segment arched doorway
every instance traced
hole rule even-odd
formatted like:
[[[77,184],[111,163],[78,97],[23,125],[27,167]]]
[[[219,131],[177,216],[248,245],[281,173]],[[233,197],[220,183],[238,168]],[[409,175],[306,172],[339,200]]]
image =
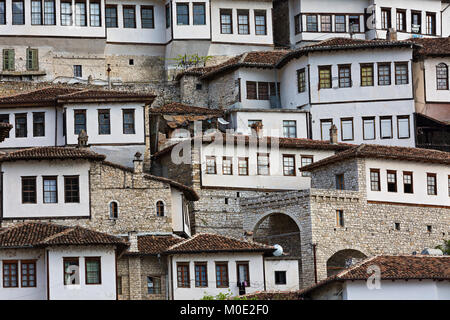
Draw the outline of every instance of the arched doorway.
[[[336,274],[367,258],[367,256],[361,252],[357,250],[351,249],[345,249],[337,252],[330,257],[327,261],[327,275],[328,277]]]

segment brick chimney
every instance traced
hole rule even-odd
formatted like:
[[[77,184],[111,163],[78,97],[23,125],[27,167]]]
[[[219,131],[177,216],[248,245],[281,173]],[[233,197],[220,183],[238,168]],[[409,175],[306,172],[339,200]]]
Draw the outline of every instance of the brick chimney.
[[[143,173],[143,160],[141,159],[142,155],[140,152],[136,152],[133,162],[134,166],[134,173]]]
[[[129,252],[138,252],[138,239],[137,232],[135,231],[129,231],[128,234],[128,241],[130,245],[129,250]]]
[[[88,148],[88,136],[85,130],[81,130],[78,136],[78,148]]]
[[[262,137],[263,130],[263,126],[261,122],[256,122],[251,125],[252,133],[252,135],[254,131],[257,137]]]
[[[338,132],[336,125],[333,124],[330,129],[330,143],[333,144],[337,144],[338,142]]]

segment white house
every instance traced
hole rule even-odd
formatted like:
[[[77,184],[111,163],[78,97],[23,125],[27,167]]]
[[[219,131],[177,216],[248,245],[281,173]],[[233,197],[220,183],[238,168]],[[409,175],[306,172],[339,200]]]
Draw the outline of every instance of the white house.
[[[448,300],[450,296],[450,256],[444,256],[406,255],[394,256],[382,255],[369,258],[354,266],[297,293],[304,299],[311,300]]]

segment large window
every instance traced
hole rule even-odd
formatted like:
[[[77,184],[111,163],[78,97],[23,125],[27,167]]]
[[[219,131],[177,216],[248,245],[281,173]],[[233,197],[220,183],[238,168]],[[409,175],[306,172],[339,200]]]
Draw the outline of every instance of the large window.
[[[435,173],[427,173],[427,194],[430,195],[437,195],[437,177]]]
[[[198,287],[208,287],[207,267],[207,263],[205,262],[196,262],[195,265],[195,286]]]
[[[216,265],[216,286],[219,288],[225,288],[229,287],[228,267],[228,265],[226,262],[222,263],[217,262]]]
[[[216,164],[216,157],[214,156],[207,156],[206,159],[206,174],[215,174],[217,173]]]
[[[249,34],[249,11],[247,10],[238,10],[237,14],[238,24],[238,33],[241,34]]]
[[[135,110],[133,109],[124,109],[123,112],[123,133],[126,134],[135,134]]]
[[[6,1],[4,0],[0,0],[0,25],[2,25],[6,24]]]
[[[85,264],[86,280],[85,278],[86,284],[90,285],[95,284],[101,284],[101,258],[99,257],[85,257]]]
[[[136,19],[135,6],[123,6],[123,27],[126,28],[136,28]]]
[[[297,88],[299,93],[305,92],[306,90],[306,70],[305,68],[301,68],[303,69],[297,70]]]
[[[75,5],[75,25],[78,26],[87,26],[86,9],[86,3],[84,2],[76,2]]]
[[[45,136],[45,113],[43,112],[34,112],[33,115],[33,136],[36,137],[41,137]]]
[[[269,175],[269,154],[267,153],[258,153],[257,158],[257,174],[260,175]]]
[[[346,31],[346,16],[344,15],[336,15],[335,18],[335,32],[340,33],[345,33]]]
[[[283,155],[283,175],[286,176],[296,176],[295,165],[295,155]]]
[[[342,118],[341,121],[341,140],[344,141],[350,141],[354,139],[354,133],[353,118]]]
[[[44,177],[43,178],[43,202],[46,203],[57,203],[58,199],[57,198],[57,177],[55,176],[46,176]]]
[[[161,294],[161,279],[160,277],[148,276],[147,279],[147,293],[150,294]]]
[[[176,9],[177,11],[177,25],[189,25],[189,4],[183,3],[177,3]]]
[[[307,15],[306,18],[306,31],[309,32],[317,32],[318,30],[318,19],[317,15]]]
[[[27,137],[27,114],[25,113],[17,113],[19,114],[15,114],[15,137],[18,138],[22,138]]]
[[[338,190],[345,190],[345,184],[344,173],[340,174],[336,174],[335,176],[336,188]]]
[[[437,90],[448,90],[449,88],[449,79],[448,66],[444,63],[440,63],[436,68],[436,70]]]
[[[382,8],[381,11],[381,28],[385,30],[391,28],[391,9],[389,8]]]
[[[44,25],[55,25],[56,23],[56,18],[55,1],[53,0],[45,0],[44,3]]]
[[[334,122],[330,119],[322,119],[320,120],[321,130],[321,140],[324,140],[329,141],[330,139],[330,130],[333,123]]]
[[[205,25],[206,23],[206,14],[205,3],[194,3],[193,6],[193,24],[196,25]]]
[[[247,99],[250,100],[256,100],[257,98],[257,91],[256,87],[257,83],[252,81],[246,81],[246,85]]]
[[[231,9],[221,9],[220,12],[220,23],[221,33],[224,34],[231,34],[233,33],[232,28],[232,13]]]
[[[378,169],[370,169],[370,177],[371,191],[381,191],[380,178],[380,170]]]
[[[426,15],[426,33],[429,35],[436,35],[436,14],[427,12]]]
[[[283,120],[283,136],[286,138],[297,138],[297,125],[295,120]]]
[[[332,70],[331,66],[319,66],[319,89],[322,89],[331,88],[332,84]]]
[[[391,64],[389,63],[378,63],[378,85],[380,86],[391,85]]]
[[[179,288],[189,288],[190,286],[189,266],[189,263],[177,263],[177,284]]]
[[[100,2],[92,2],[91,0],[90,5],[90,25],[94,27],[98,27],[101,26],[101,15]]]
[[[74,113],[74,134],[78,136],[83,129],[86,133],[87,132],[86,125],[86,110],[75,110]]]
[[[74,76],[76,78],[82,78],[82,65],[75,65],[73,66]]]
[[[238,174],[241,175],[245,176],[249,174],[248,165],[248,158],[246,157],[239,157],[238,162]]]
[[[361,64],[361,86],[372,86],[374,85],[374,81],[373,64]]]
[[[102,135],[109,135],[111,131],[110,124],[110,110],[108,109],[102,109],[98,110],[98,126],[99,134]]]
[[[375,118],[373,117],[363,117],[363,139],[366,140],[374,140],[375,138],[376,133],[375,132]]]
[[[80,201],[79,179],[79,176],[64,176],[64,181],[65,203],[79,203]]]
[[[21,287],[36,287],[36,262],[33,260],[29,261],[25,260],[20,261],[21,269]]]
[[[258,100],[269,100],[269,83],[267,82],[258,82]]]
[[[397,116],[397,122],[398,138],[401,139],[405,139],[410,138],[410,120],[409,115],[404,115],[406,116]]]
[[[238,286],[241,285],[246,287],[250,287],[250,280],[249,267],[249,263],[247,262],[237,262],[236,266],[237,268],[237,278]]]
[[[31,24],[34,25],[41,25],[42,23],[42,1],[40,0],[32,0],[31,3]]]
[[[404,32],[406,31],[406,11],[397,9],[396,15],[397,21],[397,31]]]
[[[338,67],[339,83],[339,87],[342,88],[352,87],[351,72],[351,65],[339,65]]]
[[[380,117],[380,133],[381,139],[391,139],[393,136],[393,132],[392,117],[390,116],[382,116],[384,117]]]
[[[409,83],[408,68],[408,63],[395,63],[395,73],[396,85],[408,84]]]
[[[266,12],[264,11],[255,11],[255,31],[256,35],[265,35],[267,34],[266,17]]]
[[[6,288],[13,288],[18,287],[18,262],[16,261],[10,261],[4,260],[2,261],[3,267],[3,287]]]
[[[22,0],[13,0],[12,3],[12,24],[15,25],[23,25],[25,24],[24,5],[24,1]]]
[[[152,6],[141,6],[141,27],[144,28],[148,28],[153,29],[154,27],[154,7]]]
[[[118,23],[117,6],[115,5],[107,5],[105,9],[106,27],[109,28],[116,28],[118,27]]]
[[[286,285],[287,283],[286,271],[276,271],[274,272],[275,280],[275,285]]]
[[[72,25],[72,3],[70,2],[61,2],[61,6],[60,4],[61,10],[60,9],[61,12],[60,14],[61,18],[61,25],[64,26],[68,26]]]
[[[22,177],[22,203],[26,204],[27,203],[32,204],[36,203],[36,177]]]
[[[331,15],[321,15],[321,32],[330,32],[332,31],[332,27],[331,20],[332,20]]]
[[[75,257],[70,257],[72,258],[63,258],[64,274],[64,285],[76,285],[80,283],[79,278],[79,259]]]

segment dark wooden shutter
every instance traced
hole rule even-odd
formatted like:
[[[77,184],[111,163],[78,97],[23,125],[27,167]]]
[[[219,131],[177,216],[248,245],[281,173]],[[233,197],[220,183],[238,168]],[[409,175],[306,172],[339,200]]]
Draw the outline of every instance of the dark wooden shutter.
[[[246,83],[247,95],[247,99],[251,100],[255,100],[257,99],[256,86],[256,82],[248,81]]]

